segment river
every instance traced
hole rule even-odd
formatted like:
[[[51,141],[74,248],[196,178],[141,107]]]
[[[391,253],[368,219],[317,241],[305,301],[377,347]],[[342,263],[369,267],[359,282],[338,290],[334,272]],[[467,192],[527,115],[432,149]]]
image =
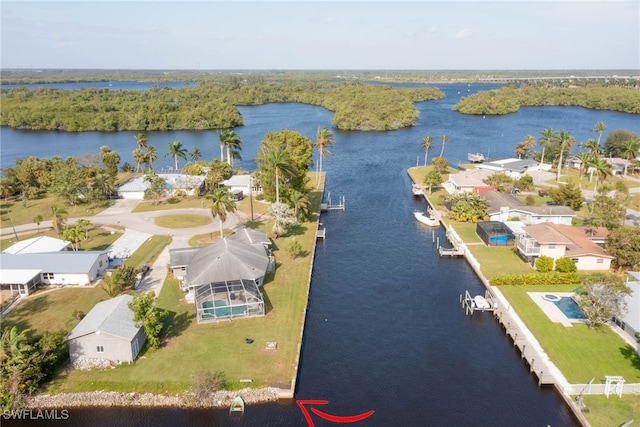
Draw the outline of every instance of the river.
[[[329,401],[320,411],[347,417],[373,410],[374,414],[354,426],[578,426],[559,394],[552,388],[540,387],[494,318],[488,313],[465,316],[457,298],[466,290],[480,294],[483,286],[464,260],[438,258],[431,230],[416,223],[411,212],[425,207],[425,201],[413,197],[406,169],[424,160],[420,142],[425,135],[432,135],[435,143],[429,157],[439,154],[441,134],[449,137],[443,153],[453,165],[466,160],[467,152],[481,151],[492,156],[512,156],[515,144],[547,127],[569,130],[580,141],[597,135],[590,131],[599,120],[608,124],[607,132],[621,127],[640,134],[637,116],[571,107],[523,108],[520,112],[506,116],[485,118],[461,115],[450,110],[459,97],[491,85],[441,85],[448,96],[444,99],[416,104],[422,114],[416,127],[390,132],[335,132],[336,145],[322,166],[327,173],[326,189],[335,198],[345,196],[346,212],[332,211],[320,217],[327,229],[327,240],[318,242],[312,278],[296,398]],[[224,410],[143,409],[121,408],[70,410],[65,426],[170,426],[187,425],[236,426],[307,426],[305,418],[293,400],[275,403],[248,406],[243,417],[234,419]],[[240,108],[246,126],[236,129],[243,143],[241,167],[250,170],[261,139],[267,131],[294,129],[314,140],[317,126],[331,127],[332,113],[322,108],[295,104],[275,104]],[[97,151],[103,144],[123,154],[136,148],[132,133],[104,134],[32,133],[1,129],[3,165],[12,164],[11,155],[66,156]],[[188,149],[197,145],[207,159],[220,155],[215,132],[172,132],[149,134],[149,144],[180,140]],[[336,425],[311,414],[315,426]],[[10,423],[14,425],[39,425],[35,422]],[[443,239],[442,229],[435,234]]]

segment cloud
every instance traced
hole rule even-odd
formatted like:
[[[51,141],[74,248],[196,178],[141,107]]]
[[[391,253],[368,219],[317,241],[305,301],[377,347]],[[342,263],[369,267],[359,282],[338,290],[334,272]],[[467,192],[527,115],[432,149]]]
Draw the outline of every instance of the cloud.
[[[466,28],[461,30],[456,33],[456,38],[461,39],[467,38],[472,36],[476,32],[472,29],[470,28]]]

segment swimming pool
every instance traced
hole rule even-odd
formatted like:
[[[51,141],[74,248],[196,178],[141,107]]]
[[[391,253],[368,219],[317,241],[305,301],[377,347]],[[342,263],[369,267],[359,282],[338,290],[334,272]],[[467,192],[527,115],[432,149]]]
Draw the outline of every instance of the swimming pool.
[[[570,297],[560,297],[559,301],[553,301],[568,319],[585,319],[586,317],[582,312],[576,302]]]
[[[504,235],[496,235],[489,237],[489,240],[490,244],[497,245],[508,245],[513,239],[513,235],[506,234]]]

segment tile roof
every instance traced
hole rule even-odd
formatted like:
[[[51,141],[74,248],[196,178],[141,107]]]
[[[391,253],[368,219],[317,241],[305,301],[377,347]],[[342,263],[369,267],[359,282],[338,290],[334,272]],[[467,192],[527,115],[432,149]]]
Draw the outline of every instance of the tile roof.
[[[575,257],[589,255],[612,259],[616,257],[608,255],[603,248],[592,241],[589,237],[588,230],[584,227],[567,226],[550,223],[542,223],[528,226],[523,228],[529,235],[541,244],[566,244],[566,251],[565,256],[570,258]]]

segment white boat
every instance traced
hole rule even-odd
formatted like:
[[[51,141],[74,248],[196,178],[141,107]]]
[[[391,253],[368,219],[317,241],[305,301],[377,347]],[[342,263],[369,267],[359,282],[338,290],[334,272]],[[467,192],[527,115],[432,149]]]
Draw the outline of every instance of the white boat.
[[[416,211],[415,210],[414,215],[417,221],[428,226],[433,226],[431,227],[439,226],[439,221],[431,215],[427,215],[422,212]]]
[[[468,161],[472,162],[473,163],[481,163],[486,160],[486,157],[481,153],[468,153]]]
[[[414,196],[419,196],[424,194],[424,192],[423,187],[417,184],[413,184],[412,187],[412,192]]]
[[[490,303],[484,297],[480,295],[476,295],[473,299],[472,305],[473,303],[474,308],[481,310],[484,310],[492,308],[491,307]]]

